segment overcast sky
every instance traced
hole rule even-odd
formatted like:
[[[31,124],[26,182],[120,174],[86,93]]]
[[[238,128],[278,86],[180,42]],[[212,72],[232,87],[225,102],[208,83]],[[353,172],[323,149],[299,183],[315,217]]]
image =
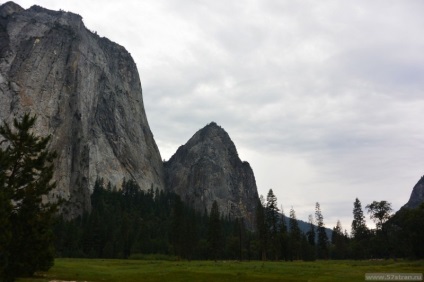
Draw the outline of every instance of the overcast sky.
[[[87,28],[124,46],[132,55],[137,64],[143,88],[144,103],[150,125],[163,159],[167,159],[198,130],[213,120],[227,131],[237,147],[241,159],[249,162],[254,171],[259,192],[265,196],[269,188],[273,189],[286,214],[293,205],[298,218],[306,221],[309,214],[314,213],[315,202],[320,202],[326,226],[332,228],[340,218],[344,228],[349,230],[352,219],[353,202],[357,196],[364,206],[375,200],[388,200],[396,211],[408,201],[412,188],[424,173],[424,126],[424,1],[416,0],[295,1],[291,0],[198,1],[127,0],[115,1],[93,0],[32,1],[16,0],[24,9],[36,4],[50,9],[70,11],[81,15]]]

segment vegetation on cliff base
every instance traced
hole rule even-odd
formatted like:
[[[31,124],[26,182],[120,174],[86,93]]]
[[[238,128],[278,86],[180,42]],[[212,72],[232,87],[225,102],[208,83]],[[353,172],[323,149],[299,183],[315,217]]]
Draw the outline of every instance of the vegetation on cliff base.
[[[98,180],[91,196],[92,212],[70,221],[59,219],[55,227],[57,257],[109,258],[130,258],[135,255],[158,254],[189,260],[284,260],[288,261],[299,260],[312,261],[318,259],[339,259],[424,258],[422,248],[419,239],[423,229],[419,219],[423,209],[403,210],[393,218],[390,213],[390,209],[377,209],[367,206],[371,218],[377,218],[381,223],[377,229],[369,229],[366,224],[360,201],[356,199],[353,206],[352,234],[348,234],[339,223],[334,227],[332,237],[328,238],[325,232],[324,217],[318,202],[315,208],[315,223],[311,214],[308,231],[300,230],[294,209],[290,210],[289,221],[279,211],[276,197],[270,189],[266,200],[258,201],[256,209],[256,230],[247,230],[241,218],[233,218],[219,212],[218,205],[214,204],[210,210],[199,213],[182,201],[179,196],[168,192],[150,189],[146,191],[141,190],[134,181],[124,181],[121,191]],[[374,202],[374,205],[387,206],[387,202]],[[379,218],[389,219],[383,222]]]

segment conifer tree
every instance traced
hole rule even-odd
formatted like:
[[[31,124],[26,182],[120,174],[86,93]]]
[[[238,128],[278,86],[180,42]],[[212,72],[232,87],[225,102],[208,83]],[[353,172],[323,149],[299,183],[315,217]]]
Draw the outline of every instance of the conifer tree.
[[[48,270],[53,264],[52,217],[57,208],[56,204],[42,202],[42,196],[47,195],[56,185],[52,183],[53,169],[53,161],[57,154],[46,149],[51,137],[38,137],[32,131],[37,117],[25,114],[20,122],[16,118],[13,123],[13,128],[6,123],[0,126],[1,143],[0,150],[0,191],[0,200],[2,204],[0,216],[1,229],[5,231],[6,238],[11,235],[14,239],[9,241],[8,249],[0,255],[7,261],[7,266],[3,273],[6,281],[19,276],[30,276],[39,270]]]
[[[301,258],[301,249],[302,233],[299,227],[297,219],[293,207],[292,207],[290,211],[289,226],[289,244],[290,260],[297,260]]]
[[[314,223],[313,216],[310,214],[308,218],[309,225],[309,229],[306,234],[308,243],[312,246],[315,246],[316,244],[316,236],[315,227]]]
[[[363,214],[362,206],[360,200],[356,198],[354,203],[353,214],[353,218],[351,231],[352,237],[352,253],[354,258],[359,259],[363,259],[369,257],[369,236],[370,234],[365,221],[365,217]]]
[[[365,220],[365,216],[363,214],[362,206],[360,200],[356,197],[354,204],[353,215],[352,228],[351,233],[352,231],[352,237],[357,240],[361,240],[366,238],[368,231]]]
[[[0,228],[1,232],[0,233],[0,280],[6,280],[7,271],[9,267],[9,247],[12,237],[10,222],[10,218],[12,207],[10,191],[5,189],[6,177],[6,171],[2,168],[10,166],[8,162],[9,160],[5,152],[0,148],[0,165],[1,163],[0,172]]]
[[[174,250],[174,254],[178,256],[181,256],[183,252],[183,243],[184,239],[183,236],[185,235],[183,231],[184,224],[183,213],[183,204],[180,198],[181,197],[175,197],[173,204],[173,206],[171,216],[171,227],[170,242],[172,243]]]
[[[284,213],[282,206],[281,209],[281,217],[279,230],[280,234],[280,251],[282,258],[283,259],[287,261],[289,258],[289,252],[288,254],[289,247],[288,249],[289,240],[287,226],[286,221],[286,217]]]
[[[347,245],[348,239],[346,235],[343,232],[342,226],[340,220],[338,220],[336,226],[333,228],[331,241],[332,247],[331,258],[334,259],[345,259],[347,256]]]
[[[278,227],[279,216],[278,212],[279,210],[277,206],[277,199],[274,194],[272,189],[270,189],[267,195],[267,202],[265,210],[266,214],[266,222],[269,238],[269,252],[273,259],[278,260],[279,251],[278,253],[279,248]]]
[[[210,215],[208,230],[208,241],[210,253],[211,253],[214,260],[217,260],[222,246],[222,230],[220,216],[219,208],[217,203],[215,199],[212,205]]]
[[[268,243],[267,239],[268,235],[265,217],[265,209],[261,200],[257,200],[256,213],[256,231],[257,231],[260,248],[261,258],[262,260],[266,260],[266,252]],[[262,195],[261,198],[262,200]]]
[[[303,260],[308,261],[314,261],[316,258],[316,244],[315,240],[316,236],[314,221],[312,215],[308,215],[309,230],[302,237],[302,242],[301,246],[302,250],[302,256]]]
[[[326,233],[325,226],[323,220],[323,216],[321,212],[320,205],[317,201],[315,209],[315,218],[317,225],[317,257],[320,259],[327,259],[328,257],[328,244],[329,242],[328,237]]]

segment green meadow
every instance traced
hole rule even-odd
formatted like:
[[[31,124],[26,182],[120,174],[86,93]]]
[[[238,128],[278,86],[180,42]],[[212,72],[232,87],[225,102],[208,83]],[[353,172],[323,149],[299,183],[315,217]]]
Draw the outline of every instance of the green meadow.
[[[227,261],[176,261],[154,260],[115,260],[93,259],[56,259],[54,267],[45,273],[37,273],[36,277],[16,280],[20,282],[69,281],[152,281],[237,281],[365,281],[365,273],[424,273],[424,261],[409,261],[403,260],[395,261],[391,260],[377,261],[325,261],[305,262],[301,261],[287,262],[271,262],[253,261],[249,262]]]

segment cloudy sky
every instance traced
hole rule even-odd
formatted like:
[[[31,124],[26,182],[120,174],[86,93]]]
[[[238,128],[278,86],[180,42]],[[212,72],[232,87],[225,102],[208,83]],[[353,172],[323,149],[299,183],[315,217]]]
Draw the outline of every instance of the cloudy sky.
[[[98,0],[51,0],[39,1],[15,0],[26,9],[36,3],[49,9],[71,11],[81,15],[87,28],[124,46],[132,55],[139,69],[148,119],[163,159],[167,159],[198,130],[213,120],[227,131],[237,147],[241,159],[249,162],[255,172],[259,193],[265,195],[271,187],[286,213],[293,207],[299,219],[306,220],[314,211],[315,202],[320,202],[326,226],[332,228],[340,218],[344,228],[350,230],[353,202],[357,196],[364,206],[374,200],[388,200],[396,211],[408,201],[412,188],[424,173],[424,132],[423,128],[424,114],[424,0],[359,0],[351,1],[329,0],[247,0],[243,1],[135,0],[108,1]]]

